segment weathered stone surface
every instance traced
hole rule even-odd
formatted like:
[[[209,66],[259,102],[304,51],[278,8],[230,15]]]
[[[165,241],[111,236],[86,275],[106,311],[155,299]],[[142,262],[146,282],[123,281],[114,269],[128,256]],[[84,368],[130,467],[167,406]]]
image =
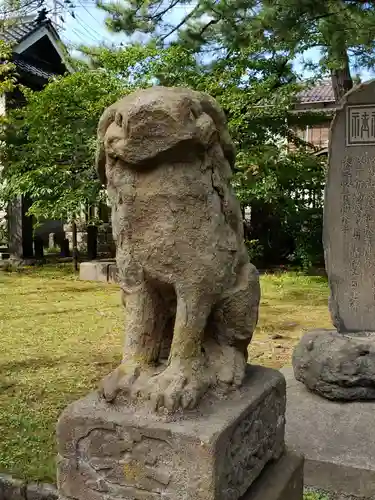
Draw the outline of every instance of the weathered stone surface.
[[[308,390],[303,384],[295,380],[292,368],[286,368],[281,370],[285,376],[287,384],[286,441],[287,448],[305,456],[304,479],[306,485],[333,493],[333,498],[338,500],[340,494],[347,495],[353,495],[358,498],[375,499],[375,434],[371,430],[374,424],[375,402],[339,402],[322,398]]]
[[[237,500],[246,492],[268,462],[280,457],[284,451],[285,380],[281,374],[275,370],[249,366],[243,387],[233,392],[225,399],[217,399],[212,396],[204,398],[199,408],[188,412],[162,415],[146,411],[145,407],[136,408],[130,404],[109,404],[95,393],[69,406],[61,416],[58,425],[58,484],[60,496],[88,500],[111,499],[115,497],[130,500]]]
[[[31,483],[27,485],[26,492],[26,500],[57,500],[58,496],[56,487],[50,484],[42,483]]]
[[[278,460],[267,465],[259,477],[246,493],[241,500],[303,500],[304,483],[303,478],[303,470],[304,460],[301,456],[288,451]]]
[[[293,365],[295,378],[303,383],[311,390],[329,399],[344,400],[356,400],[375,399],[375,334],[341,334],[335,331],[323,330],[316,330],[305,335],[295,349],[293,355]]]
[[[373,257],[375,245],[375,200],[374,196],[375,186],[375,80],[356,87],[346,95],[332,125],[329,152],[329,166],[325,194],[323,238],[324,242],[326,266],[331,292],[330,307],[333,323],[339,332],[375,332],[374,302],[375,298],[375,261]]]
[[[112,208],[112,225],[117,247],[116,257],[119,282],[126,307],[124,352],[122,365],[102,381],[101,391],[107,401],[114,401],[119,394],[127,398],[150,400],[156,410],[166,408],[170,411],[194,408],[209,390],[232,390],[242,384],[247,360],[247,349],[257,322],[260,293],[258,272],[250,262],[244,242],[241,210],[230,183],[235,154],[227,128],[225,116],[215,100],[205,94],[182,88],[154,87],[128,95],[107,109],[99,122],[97,166],[100,177],[106,185]],[[169,362],[163,366],[164,353]]]
[[[54,485],[46,483],[27,483],[10,475],[4,474],[0,474],[0,500],[56,500],[58,497],[57,489]]]
[[[22,481],[11,476],[6,474],[0,474],[0,500],[25,500],[25,494],[26,484]]]

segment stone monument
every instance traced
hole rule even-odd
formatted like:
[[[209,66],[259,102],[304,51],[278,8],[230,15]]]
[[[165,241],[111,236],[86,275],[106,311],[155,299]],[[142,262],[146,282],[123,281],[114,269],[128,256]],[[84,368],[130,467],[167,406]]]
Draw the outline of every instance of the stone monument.
[[[186,89],[155,87],[136,92],[115,103],[104,112],[99,124],[97,165],[100,178],[107,188],[112,207],[112,227],[117,249],[116,262],[125,312],[125,341],[122,364],[102,381],[100,389],[67,408],[58,422],[58,485],[60,497],[81,500],[236,500],[245,495],[247,499],[302,500],[301,460],[294,461],[291,467],[284,447],[285,379],[278,371],[247,365],[247,349],[257,322],[260,293],[258,273],[250,261],[244,244],[241,211],[230,184],[235,155],[222,110],[211,96]],[[262,497],[262,480],[268,483],[267,497]],[[275,488],[270,488],[270,474],[274,478]]]
[[[332,124],[329,151],[329,165],[325,193],[323,242],[325,251],[325,260],[330,289],[330,310],[333,324],[337,330],[330,331],[318,330],[305,335],[295,350],[293,360],[295,377],[313,391],[329,399],[346,400],[358,400],[375,399],[375,189],[375,80],[356,87],[346,94]]]

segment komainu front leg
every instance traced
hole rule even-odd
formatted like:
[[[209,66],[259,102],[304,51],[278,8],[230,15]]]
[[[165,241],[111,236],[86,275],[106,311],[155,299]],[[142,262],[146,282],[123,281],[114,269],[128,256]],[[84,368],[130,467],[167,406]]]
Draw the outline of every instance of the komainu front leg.
[[[199,400],[207,390],[210,384],[206,363],[206,358],[202,350],[202,344],[205,326],[211,307],[210,301],[202,300],[200,295],[186,297],[182,296],[177,296],[177,309],[172,344],[167,368],[149,381],[149,396],[153,409],[157,410],[163,407],[172,412],[180,408],[187,409],[193,409],[197,405]]]
[[[120,392],[131,397],[136,390],[136,384],[141,378],[150,377],[153,373],[152,369],[159,355],[162,334],[164,325],[163,321],[164,315],[163,306],[156,291],[148,283],[144,283],[139,289],[130,293],[123,292],[123,302],[126,306],[125,317],[125,341],[122,364],[102,380],[100,390],[104,398],[111,403]]]

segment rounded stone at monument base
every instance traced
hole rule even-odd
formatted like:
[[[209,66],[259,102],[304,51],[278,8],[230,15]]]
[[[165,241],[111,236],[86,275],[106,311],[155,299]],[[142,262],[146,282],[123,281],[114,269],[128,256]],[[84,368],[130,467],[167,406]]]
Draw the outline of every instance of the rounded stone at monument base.
[[[293,355],[293,366],[295,378],[304,384],[310,390],[328,399],[346,401],[375,400],[375,333],[341,333],[329,330],[316,330],[306,334],[295,348]]]

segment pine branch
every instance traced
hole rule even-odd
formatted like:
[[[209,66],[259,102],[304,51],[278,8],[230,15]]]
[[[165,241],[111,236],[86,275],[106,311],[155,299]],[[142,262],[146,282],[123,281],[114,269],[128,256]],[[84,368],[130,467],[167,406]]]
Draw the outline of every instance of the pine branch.
[[[185,16],[180,22],[165,35],[160,38],[161,42],[165,41],[166,39],[181,28],[200,8],[200,3],[198,2],[196,6],[192,9],[192,11]]]

